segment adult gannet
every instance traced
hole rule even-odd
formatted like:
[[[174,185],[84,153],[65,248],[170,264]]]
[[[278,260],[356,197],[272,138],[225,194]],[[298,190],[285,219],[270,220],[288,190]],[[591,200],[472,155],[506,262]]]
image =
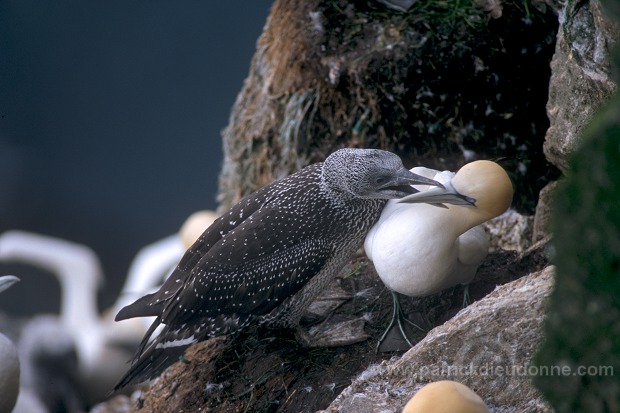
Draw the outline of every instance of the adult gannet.
[[[428,384],[421,388],[409,401],[403,409],[403,413],[490,413],[483,400],[472,390],[464,384],[454,381],[445,380]]]
[[[20,393],[14,413],[23,412],[34,413],[32,403],[36,401],[45,406],[45,410],[51,412],[63,412],[74,413],[83,412],[86,406],[83,390],[79,370],[77,349],[74,338],[56,315],[37,315],[29,320],[21,330],[18,342],[18,349],[21,365],[21,382]]]
[[[412,172],[440,181],[446,188],[434,188],[416,187],[420,192],[387,203],[378,221],[369,232],[364,243],[365,251],[385,285],[394,293],[394,315],[380,343],[396,320],[405,339],[410,344],[402,326],[402,317],[398,298],[394,292],[413,297],[423,297],[456,285],[469,283],[473,278],[480,263],[488,251],[488,241],[486,233],[480,224],[505,212],[512,202],[513,188],[507,173],[496,163],[489,161],[475,161],[465,165],[455,174],[448,171],[440,172],[426,168],[413,168]],[[434,198],[438,204],[447,196],[451,196],[455,191],[475,201],[475,205],[452,205],[442,208],[417,202],[421,199],[428,204]]]
[[[10,413],[15,405],[19,393],[20,381],[20,366],[18,352],[12,341],[7,337],[0,333],[0,413]],[[0,292],[4,291],[14,284],[19,281],[19,278],[10,275],[0,277]]]
[[[24,385],[33,369],[32,360],[27,359],[22,362],[20,354],[23,349],[20,336],[19,350],[9,338],[0,333],[0,413],[48,413],[48,410],[40,399],[40,395],[28,387]],[[20,278],[10,275],[0,277],[0,292],[4,291],[17,282]],[[57,383],[59,377],[48,377],[48,387],[57,387],[51,383]],[[50,341],[50,337],[44,337],[45,341]],[[51,341],[56,341],[54,336]]]

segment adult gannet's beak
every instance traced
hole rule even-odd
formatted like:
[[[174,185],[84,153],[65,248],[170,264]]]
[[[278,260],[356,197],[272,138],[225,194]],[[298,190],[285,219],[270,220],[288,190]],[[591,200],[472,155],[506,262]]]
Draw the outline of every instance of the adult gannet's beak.
[[[426,203],[446,208],[444,204],[476,206],[476,199],[460,194],[450,183],[445,186],[433,188],[405,196],[397,201],[400,203]]]

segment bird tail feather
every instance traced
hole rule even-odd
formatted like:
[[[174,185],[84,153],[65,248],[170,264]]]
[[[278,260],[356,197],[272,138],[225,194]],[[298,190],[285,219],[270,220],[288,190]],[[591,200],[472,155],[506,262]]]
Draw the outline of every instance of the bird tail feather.
[[[161,312],[165,305],[164,300],[153,304],[155,293],[144,296],[132,303],[122,308],[115,317],[115,321],[119,321],[132,318],[139,317],[158,316]]]
[[[131,367],[113,388],[113,392],[121,389],[129,385],[136,384],[156,378],[168,367],[180,359],[187,347],[199,341],[199,338],[183,325],[180,329],[171,330],[167,327],[147,346],[148,341],[151,334],[159,324],[159,320],[156,320],[151,326],[132,361]]]
[[[237,332],[249,326],[255,321],[256,317],[250,314],[232,315],[221,314],[215,317],[206,317],[177,325],[167,325],[155,339],[149,342],[150,337],[161,323],[161,316],[157,317],[145,335],[136,352],[129,370],[114,387],[113,392],[129,385],[147,381],[157,377],[168,367],[178,360],[188,346],[211,337],[226,335]]]

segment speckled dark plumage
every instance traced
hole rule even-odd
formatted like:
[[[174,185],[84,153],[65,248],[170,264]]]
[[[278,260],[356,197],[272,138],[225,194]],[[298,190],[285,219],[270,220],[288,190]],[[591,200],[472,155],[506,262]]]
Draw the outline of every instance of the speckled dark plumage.
[[[404,195],[385,185],[405,169],[399,158],[388,152],[376,150],[344,149],[334,153],[323,163],[313,164],[246,197],[213,223],[187,251],[170,277],[156,293],[145,296],[119,312],[117,320],[141,316],[157,316],[140,346],[130,369],[114,389],[155,377],[179,357],[187,346],[208,338],[232,333],[254,324],[266,324],[271,327],[295,327],[304,310],[351,257],[378,218],[387,199]],[[165,325],[161,333],[149,344],[149,337],[160,323]]]

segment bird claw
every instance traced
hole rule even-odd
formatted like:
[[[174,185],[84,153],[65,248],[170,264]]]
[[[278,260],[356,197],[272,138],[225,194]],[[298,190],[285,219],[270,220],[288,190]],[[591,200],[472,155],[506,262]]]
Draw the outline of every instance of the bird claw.
[[[400,299],[395,292],[391,291],[393,299],[393,309],[392,318],[388,326],[377,343],[376,352],[379,352],[381,347],[391,330],[397,325],[402,339],[404,340],[409,347],[413,347],[412,339],[411,341],[406,330],[407,324],[412,327],[422,332],[426,333],[426,330],[407,318],[404,314],[400,303]],[[393,351],[397,349],[384,349],[380,351]]]

